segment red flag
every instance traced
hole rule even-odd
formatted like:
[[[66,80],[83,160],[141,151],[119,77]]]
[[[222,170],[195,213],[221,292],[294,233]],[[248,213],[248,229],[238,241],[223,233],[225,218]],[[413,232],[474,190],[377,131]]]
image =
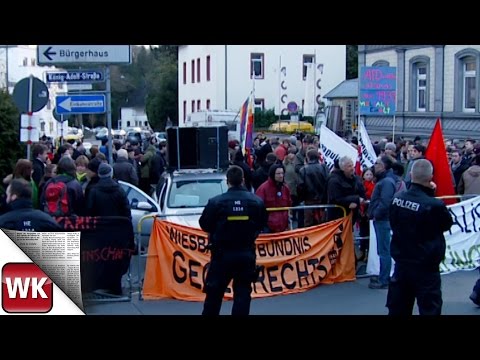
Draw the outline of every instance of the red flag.
[[[355,172],[358,176],[362,177],[362,168],[361,164],[362,156],[362,150],[360,142],[357,147],[358,153],[357,159],[355,167]]]
[[[437,184],[436,196],[456,195],[454,189],[452,176],[449,164],[448,163],[440,119],[438,118],[425,153],[425,158],[431,162],[433,166],[433,181]],[[454,199],[445,200],[446,205],[456,203]]]

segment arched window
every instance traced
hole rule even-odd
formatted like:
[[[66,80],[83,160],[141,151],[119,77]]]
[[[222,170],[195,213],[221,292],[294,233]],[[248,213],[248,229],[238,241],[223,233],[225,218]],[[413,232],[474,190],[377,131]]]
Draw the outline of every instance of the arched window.
[[[375,62],[371,65],[373,66],[380,67],[387,67],[389,66],[389,62],[385,60],[379,60]]]
[[[455,61],[454,74],[455,78],[454,87],[454,111],[467,113],[479,111],[479,101],[478,94],[479,82],[480,52],[474,49],[465,49],[455,54]]]
[[[409,109],[410,111],[423,112],[429,111],[430,78],[430,58],[426,56],[414,56],[410,61],[410,76]]]

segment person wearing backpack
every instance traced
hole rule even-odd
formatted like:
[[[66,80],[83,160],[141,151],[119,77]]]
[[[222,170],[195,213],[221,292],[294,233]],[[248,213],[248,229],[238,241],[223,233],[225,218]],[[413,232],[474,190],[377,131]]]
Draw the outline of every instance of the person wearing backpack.
[[[69,157],[62,157],[59,161],[57,167],[57,175],[46,183],[41,199],[42,208],[50,215],[56,217],[65,217],[75,215],[85,215],[85,201],[82,187],[76,178],[76,168],[74,160]]]
[[[6,191],[6,201],[9,206],[9,211],[0,217],[0,228],[21,231],[35,231],[39,232],[43,231],[48,232],[62,231],[62,228],[52,217],[40,210],[34,209],[32,205],[32,188],[29,182],[21,178],[14,178],[10,183]]]

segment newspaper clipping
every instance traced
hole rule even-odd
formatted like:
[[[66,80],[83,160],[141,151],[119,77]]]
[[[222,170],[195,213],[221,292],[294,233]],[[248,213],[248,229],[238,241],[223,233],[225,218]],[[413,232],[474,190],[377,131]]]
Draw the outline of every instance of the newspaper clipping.
[[[81,288],[80,261],[80,238],[81,232],[27,232],[8,230],[4,229],[5,234],[16,243],[51,279],[81,309],[83,309]]]

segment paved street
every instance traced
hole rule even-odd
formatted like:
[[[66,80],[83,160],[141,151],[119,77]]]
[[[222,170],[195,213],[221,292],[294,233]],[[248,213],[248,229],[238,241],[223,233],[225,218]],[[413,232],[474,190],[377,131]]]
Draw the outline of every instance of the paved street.
[[[387,309],[385,305],[387,290],[373,290],[368,288],[369,278],[362,278],[353,282],[341,283],[330,285],[322,285],[304,293],[272,297],[252,300],[251,315],[387,315]],[[87,306],[86,313],[90,315],[197,315],[201,314],[203,303],[182,301],[169,299],[153,301],[138,301],[138,294],[134,294],[131,302],[104,303]],[[478,271],[461,271],[442,276],[444,305],[442,315],[480,315],[480,307],[476,307],[468,298],[475,282],[479,275]],[[232,301],[224,301],[221,314],[226,315],[230,314]],[[416,308],[414,314],[418,314]]]

